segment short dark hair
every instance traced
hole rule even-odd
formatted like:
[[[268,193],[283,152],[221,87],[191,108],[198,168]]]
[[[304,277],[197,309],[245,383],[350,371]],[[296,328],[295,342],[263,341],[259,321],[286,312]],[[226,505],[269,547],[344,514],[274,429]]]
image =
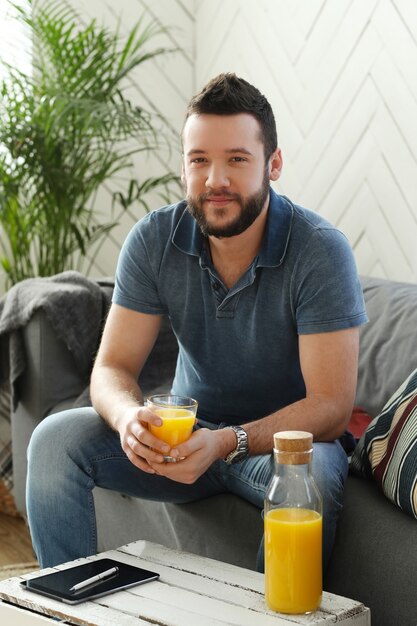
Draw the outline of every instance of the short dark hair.
[[[266,161],[276,149],[278,145],[277,133],[275,119],[271,106],[265,96],[255,87],[233,73],[223,73],[213,79],[195,96],[190,101],[186,111],[185,123],[192,114],[232,115],[242,113],[247,113],[253,116],[260,123],[261,137]]]

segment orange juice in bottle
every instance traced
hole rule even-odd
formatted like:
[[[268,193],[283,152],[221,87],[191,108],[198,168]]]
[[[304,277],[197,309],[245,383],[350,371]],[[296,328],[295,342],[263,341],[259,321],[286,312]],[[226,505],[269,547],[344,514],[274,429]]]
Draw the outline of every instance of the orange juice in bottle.
[[[312,612],[320,606],[322,592],[322,499],[310,471],[312,448],[312,434],[300,431],[289,431],[274,434],[275,474],[267,490],[265,501],[265,595],[268,606],[274,611],[291,614]]]

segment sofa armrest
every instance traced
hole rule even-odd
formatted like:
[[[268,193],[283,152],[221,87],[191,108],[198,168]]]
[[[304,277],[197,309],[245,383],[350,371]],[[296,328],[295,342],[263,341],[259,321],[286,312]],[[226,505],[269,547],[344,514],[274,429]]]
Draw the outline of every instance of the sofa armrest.
[[[27,466],[26,453],[31,434],[39,422],[48,414],[72,406],[75,399],[83,390],[89,381],[78,372],[73,357],[62,340],[57,336],[42,308],[36,312],[28,323],[21,331],[25,350],[26,364],[24,372],[17,382],[17,390],[18,404],[11,417],[14,486],[13,493],[19,512],[25,513],[25,489]]]

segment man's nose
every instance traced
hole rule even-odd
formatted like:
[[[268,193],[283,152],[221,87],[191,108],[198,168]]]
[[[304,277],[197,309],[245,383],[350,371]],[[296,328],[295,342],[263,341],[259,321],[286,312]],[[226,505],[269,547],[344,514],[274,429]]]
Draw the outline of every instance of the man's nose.
[[[216,189],[226,187],[228,187],[230,184],[226,169],[220,165],[212,164],[209,170],[207,178],[205,184],[207,188]]]

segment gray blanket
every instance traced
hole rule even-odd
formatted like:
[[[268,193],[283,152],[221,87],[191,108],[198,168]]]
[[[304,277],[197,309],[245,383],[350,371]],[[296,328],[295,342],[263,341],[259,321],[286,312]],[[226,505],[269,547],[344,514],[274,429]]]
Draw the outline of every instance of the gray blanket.
[[[103,324],[108,308],[111,289],[105,290],[103,286],[112,286],[112,280],[92,281],[76,271],[67,271],[52,277],[27,279],[13,286],[0,300],[0,385],[8,379],[11,386],[13,406],[16,406],[15,383],[26,367],[26,360],[21,330],[37,310],[43,309],[55,331],[65,344],[73,356],[81,375],[88,377],[91,366],[91,356],[97,349]]]

